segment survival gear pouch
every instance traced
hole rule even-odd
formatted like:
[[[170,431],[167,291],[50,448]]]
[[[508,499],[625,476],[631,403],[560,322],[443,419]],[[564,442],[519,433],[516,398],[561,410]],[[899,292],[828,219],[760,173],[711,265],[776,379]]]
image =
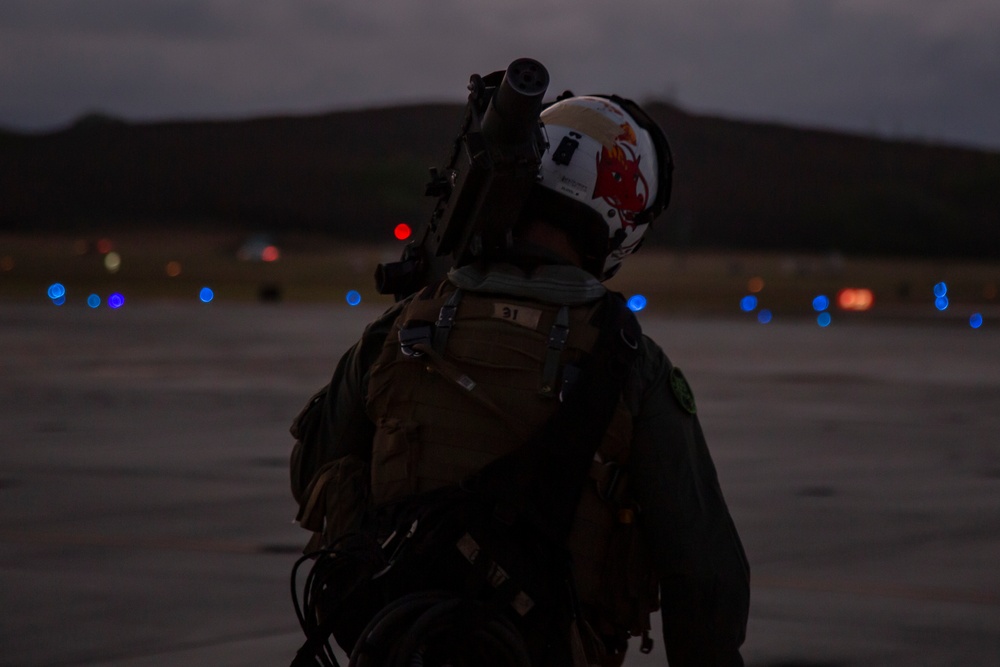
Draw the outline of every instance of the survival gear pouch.
[[[303,461],[303,456],[316,455],[315,446],[308,450],[304,443],[313,443],[317,440],[316,423],[312,418],[329,391],[327,386],[313,396],[293,422],[290,431],[296,441],[291,458],[291,475],[293,495],[300,507],[294,520],[304,529],[314,532],[304,551],[308,553],[316,551],[339,537],[359,530],[367,507],[370,493],[370,465],[356,454],[348,454],[322,464],[313,472],[308,482],[304,479],[309,462]]]
[[[308,639],[299,656],[315,655],[330,632],[347,651],[355,644],[371,611],[413,591],[444,589],[506,608],[529,645],[535,664],[555,664],[556,657],[569,655],[564,645],[552,654],[552,643],[563,644],[574,618],[578,617],[566,542],[593,459],[613,415],[638,348],[640,332],[636,320],[619,295],[608,293],[601,311],[602,322],[598,341],[562,404],[525,445],[485,466],[456,486],[445,486],[380,507],[374,532],[388,536],[379,545],[367,531],[346,534],[318,554],[306,587],[304,608],[299,615]],[[353,489],[352,480],[364,474],[362,461],[337,460],[326,471]],[[319,497],[315,504],[305,503],[301,521],[324,515]],[[320,486],[321,473],[316,473],[314,487]],[[336,530],[350,529],[338,523]]]
[[[305,490],[304,497],[296,518],[301,527],[314,532],[313,537],[305,549],[306,553],[318,550],[324,545],[332,544],[337,538],[361,530],[368,504],[370,469],[369,464],[356,455],[349,454],[321,466]]]

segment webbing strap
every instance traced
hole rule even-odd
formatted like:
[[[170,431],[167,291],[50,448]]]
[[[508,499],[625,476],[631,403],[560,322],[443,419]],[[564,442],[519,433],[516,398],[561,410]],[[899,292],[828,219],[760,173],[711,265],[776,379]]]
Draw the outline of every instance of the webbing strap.
[[[462,389],[469,395],[495,415],[502,423],[522,440],[527,440],[529,436],[522,423],[515,420],[510,414],[495,403],[485,390],[461,369],[446,359],[434,349],[424,343],[417,343],[412,346],[414,350],[419,351],[436,371]]]
[[[478,490],[531,521],[558,544],[563,544],[569,533],[583,486],[591,470],[594,455],[601,443],[616,409],[633,361],[638,353],[641,332],[638,323],[620,295],[609,293],[605,296],[600,337],[586,365],[561,405],[541,428],[517,450],[496,460],[468,478],[463,486],[471,490]]]
[[[462,289],[456,289],[449,297],[440,310],[436,324],[434,334],[433,347],[436,352],[443,354],[446,348],[449,335],[454,322],[458,306],[462,297]]]
[[[451,330],[441,334],[440,339],[445,343],[456,326],[460,327],[464,321],[491,320],[497,318],[497,306],[512,304],[516,306],[523,303],[525,307],[541,310],[537,326],[527,328],[546,334],[550,333],[559,310],[545,305],[540,306],[523,299],[510,299],[493,295],[484,295],[464,290],[459,302],[453,290],[440,295],[433,293],[411,301],[402,312],[399,322],[418,320],[436,324],[440,320],[446,326],[451,323]],[[586,352],[593,348],[600,334],[599,327],[591,323],[595,312],[600,309],[603,301],[599,300],[589,307],[569,306],[569,332],[565,348]],[[443,354],[447,351],[435,345],[435,349]],[[448,303],[453,300],[454,311]],[[450,289],[450,285],[444,285],[443,289]],[[524,321],[516,323],[524,327]],[[456,312],[460,306],[462,313]]]
[[[301,506],[295,520],[308,530],[319,531],[323,530],[325,508],[319,507],[320,512],[317,516],[316,511],[325,486],[337,473],[336,467],[330,466],[320,475],[313,480],[308,490],[308,501]]]
[[[545,362],[542,375],[542,380],[539,394],[548,397],[554,396],[557,392],[556,385],[561,354],[565,348],[569,335],[569,306],[563,305],[559,310],[550,331]]]

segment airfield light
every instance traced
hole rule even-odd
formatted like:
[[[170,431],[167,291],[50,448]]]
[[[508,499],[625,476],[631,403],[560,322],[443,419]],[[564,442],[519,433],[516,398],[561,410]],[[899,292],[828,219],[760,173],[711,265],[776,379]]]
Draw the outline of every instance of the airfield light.
[[[935,297],[939,299],[945,297],[947,293],[947,286],[945,282],[939,282],[934,286],[933,291]]]
[[[742,298],[740,302],[740,307],[743,312],[750,312],[754,310],[757,306],[758,301],[756,296],[751,295],[747,295]]]
[[[60,298],[64,298],[66,294],[66,290],[63,284],[57,282],[49,286],[47,290],[47,294],[50,299],[55,300]]]
[[[65,304],[66,300],[66,299],[65,295],[64,295],[53,299],[52,298],[52,303],[57,306],[61,306]]]
[[[124,305],[125,301],[124,296],[120,293],[115,292],[109,296],[107,302],[109,307],[113,309],[119,309]]]
[[[866,311],[870,309],[873,303],[874,297],[873,293],[870,289],[860,288],[846,288],[839,292],[837,298],[837,303],[840,308],[844,310],[861,311]]]
[[[935,301],[935,307],[940,311],[946,310],[949,306],[949,300],[947,296],[941,296],[938,297]]]
[[[269,245],[262,249],[260,259],[265,262],[272,262],[277,261],[280,257],[279,249],[273,245]]]
[[[974,313],[970,318],[970,326],[974,329],[979,329],[983,324],[983,316],[979,313]]]
[[[411,228],[408,224],[404,223],[400,223],[394,227],[394,235],[397,240],[405,240],[409,238],[412,232]]]
[[[90,308],[94,309],[99,307],[101,303],[101,297],[96,294],[90,294],[87,299],[87,304]]]
[[[760,276],[751,278],[748,282],[748,291],[754,294],[761,292],[764,287],[764,281]]]
[[[771,311],[768,309],[763,309],[759,311],[757,317],[758,321],[762,324],[767,324],[771,322],[773,317]]]
[[[100,254],[104,254],[105,255],[109,253],[113,250],[113,245],[111,241],[106,238],[101,238],[96,244],[96,248]]]
[[[818,295],[813,299],[812,304],[813,309],[817,312],[821,312],[825,311],[829,308],[830,302],[829,298],[824,295]]]
[[[829,312],[821,312],[817,318],[817,322],[820,327],[825,328],[829,326],[832,322],[832,318]]]
[[[176,277],[180,275],[181,271],[181,264],[177,261],[169,261],[166,265],[165,269],[167,276],[172,277]]]
[[[627,302],[628,308],[634,312],[642,311],[646,307],[647,303],[646,297],[640,294],[636,294],[629,298]]]
[[[346,295],[346,300],[349,305],[353,307],[358,305],[362,301],[361,296],[359,292],[355,290],[349,290]]]
[[[199,293],[199,299],[204,303],[210,303],[214,298],[214,292],[211,288],[207,287],[202,287]]]

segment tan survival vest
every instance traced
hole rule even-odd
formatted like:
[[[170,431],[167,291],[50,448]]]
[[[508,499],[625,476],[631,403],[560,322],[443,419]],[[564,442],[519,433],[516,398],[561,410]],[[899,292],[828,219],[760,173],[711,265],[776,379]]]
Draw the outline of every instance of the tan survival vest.
[[[371,465],[371,499],[375,507],[458,482],[474,471],[521,446],[557,409],[563,384],[572,381],[577,362],[595,346],[600,330],[591,323],[602,301],[570,307],[463,291],[445,282],[425,289],[403,309],[371,370],[366,408],[376,426]],[[568,543],[572,555],[577,592],[592,628],[604,637],[623,637],[648,633],[650,613],[658,608],[657,581],[638,533],[637,508],[629,499],[627,472],[633,417],[622,400],[597,452]]]

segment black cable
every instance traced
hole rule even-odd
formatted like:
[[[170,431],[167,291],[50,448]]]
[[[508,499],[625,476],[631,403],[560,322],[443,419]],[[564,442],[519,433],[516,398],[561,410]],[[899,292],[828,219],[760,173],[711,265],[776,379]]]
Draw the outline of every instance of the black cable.
[[[323,667],[340,667],[329,640],[332,629],[319,621],[318,605],[328,601],[329,593],[328,584],[335,574],[337,569],[349,565],[349,559],[342,558],[338,548],[355,534],[348,534],[337,539],[330,545],[322,549],[305,554],[296,561],[291,572],[291,594],[293,606],[301,628],[307,639],[306,643],[299,649],[293,664],[315,664],[316,660]],[[298,594],[298,579],[299,569],[308,560],[315,560],[302,587],[301,605]],[[342,598],[347,596],[340,591]]]
[[[349,667],[364,667],[368,665],[390,664],[388,661],[374,662],[382,654],[389,655],[396,646],[390,640],[393,634],[398,638],[402,633],[398,628],[402,627],[404,633],[409,627],[413,616],[433,604],[449,596],[447,592],[435,591],[423,591],[404,596],[390,603],[377,613],[362,633],[353,650],[350,657]]]
[[[493,664],[499,667],[528,667],[531,663],[527,649],[521,636],[507,619],[504,610],[493,604],[464,599],[452,604],[440,603],[425,613],[410,631],[415,635],[424,637],[424,644],[432,646],[443,641],[444,656],[450,664],[477,667]],[[402,663],[391,667],[403,667]]]
[[[416,665],[435,667],[440,664],[474,667],[530,667],[531,660],[523,638],[501,608],[493,604],[471,600],[450,592],[424,591],[405,596],[386,606],[371,620],[352,652],[348,667],[412,667]]]
[[[435,628],[434,624],[453,612],[462,602],[461,598],[449,597],[442,601],[431,605],[416,619],[400,643],[398,653],[404,663],[399,667],[408,667],[409,657],[413,655],[422,644],[426,646],[430,643],[432,631],[440,631],[440,626]],[[395,662],[388,662],[387,665],[395,665]]]
[[[301,628],[305,631],[305,621],[302,609],[299,604],[297,583],[298,571],[302,564],[307,560],[314,559],[320,552],[312,552],[304,555],[297,560],[293,566],[290,579],[291,587],[291,596],[294,609]]]

